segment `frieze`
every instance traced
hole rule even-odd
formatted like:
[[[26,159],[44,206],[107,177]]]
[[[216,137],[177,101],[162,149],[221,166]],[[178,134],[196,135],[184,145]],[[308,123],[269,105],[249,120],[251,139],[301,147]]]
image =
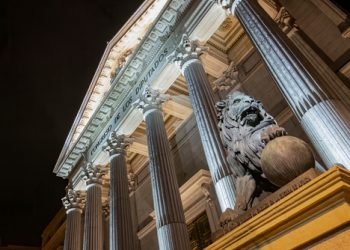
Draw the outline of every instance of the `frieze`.
[[[77,140],[92,116],[111,87],[111,82],[115,76],[113,73],[119,65],[120,60],[126,55],[128,50],[134,51],[139,45],[149,29],[152,23],[154,23],[157,17],[165,7],[167,3],[167,0],[157,0],[153,1],[145,1],[135,13],[135,18],[137,15],[137,20],[130,19],[122,29],[109,41],[105,52],[93,78],[89,89],[85,97],[72,128],[68,135],[67,140],[56,165],[54,172],[58,172],[56,170],[63,158]]]
[[[88,138],[92,142],[89,147],[88,152],[89,160],[94,159],[102,149],[102,145],[112,131],[116,129],[122,119],[132,108],[132,104],[137,98],[142,91],[145,85],[150,83],[155,74],[166,65],[166,57],[179,41],[180,37],[174,35],[174,28],[181,20],[181,16],[191,1],[191,0],[177,0],[171,1],[150,31],[151,36],[146,37],[140,46],[125,64],[113,80],[111,89],[94,114],[85,127],[77,141],[70,151],[60,164],[56,175],[66,178],[73,167],[79,161],[81,149],[76,147],[81,140],[86,141]],[[111,119],[95,119],[95,117],[104,117],[109,114],[105,110],[109,108],[114,111]],[[122,87],[122,91],[117,96],[116,92]],[[66,159],[69,159],[72,164],[67,163]]]

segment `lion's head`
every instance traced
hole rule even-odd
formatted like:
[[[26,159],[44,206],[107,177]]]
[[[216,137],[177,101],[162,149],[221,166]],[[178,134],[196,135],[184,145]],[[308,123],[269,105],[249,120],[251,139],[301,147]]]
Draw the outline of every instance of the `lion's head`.
[[[271,115],[267,113],[260,101],[258,101],[251,97],[240,92],[234,92],[233,94],[229,95],[227,99],[219,102],[216,105],[218,113],[219,127],[222,140],[225,147],[228,153],[228,161],[232,167],[237,168],[237,164],[240,164],[241,172],[248,171],[262,174],[261,168],[260,159],[261,152],[265,146],[265,143],[263,138],[268,128],[275,127],[279,128]]]

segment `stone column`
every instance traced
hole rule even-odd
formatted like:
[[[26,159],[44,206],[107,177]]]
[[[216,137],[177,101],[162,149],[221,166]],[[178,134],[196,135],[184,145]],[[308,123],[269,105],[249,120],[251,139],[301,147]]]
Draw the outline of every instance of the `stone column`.
[[[84,237],[83,250],[99,250],[103,249],[103,235],[102,200],[102,176],[106,173],[106,169],[105,169],[100,166],[93,166],[92,163],[87,163],[87,165],[84,169],[84,173],[83,177],[86,181],[86,189],[87,187],[86,196],[85,221],[84,222]]]
[[[112,132],[110,139],[107,140],[107,145],[104,149],[109,152],[110,158],[110,245],[110,250],[134,250],[137,237],[134,233],[131,212],[129,193],[126,159],[126,149],[132,140],[124,135],[118,135],[114,132]]]
[[[74,190],[70,183],[66,189],[67,195],[62,198],[62,202],[66,210],[67,217],[66,222],[65,236],[64,245],[64,250],[81,250],[81,240],[82,242],[81,235],[81,218],[84,204],[85,200],[85,195],[83,192]]]
[[[236,175],[229,166],[226,159],[226,154],[221,141],[217,121],[215,106],[214,94],[211,86],[199,57],[205,50],[195,41],[191,41],[184,34],[180,45],[168,59],[176,63],[179,67],[186,80],[192,105],[204,151],[222,212],[229,208],[233,209],[235,204],[235,194],[234,181]]]
[[[343,82],[337,75],[323,60],[309,45],[302,34],[298,26],[296,25],[294,17],[292,17],[285,7],[281,6],[278,1],[275,2],[277,14],[273,18],[273,19],[279,27],[289,38],[303,55],[308,62],[312,65],[313,69],[317,71],[316,73],[328,84],[321,87],[328,93],[333,97],[340,100],[346,107],[350,106],[350,89],[347,88]]]
[[[170,146],[164,125],[163,116],[161,108],[161,103],[165,101],[167,97],[160,93],[147,87],[145,92],[137,103],[138,107],[143,110],[144,119],[146,124],[147,132],[147,139],[149,156],[151,181],[154,205],[156,217],[156,222],[159,246],[159,249],[166,250],[183,250],[190,249],[190,244],[187,229],[185,222],[184,213],[175,172],[175,168],[171,153]]]
[[[326,91],[328,87],[333,82],[328,82],[314,70],[301,53],[260,6],[257,1],[243,0],[218,0],[218,3],[236,16],[258,50],[275,80],[279,88],[289,105],[300,121],[302,126],[324,162],[329,168],[336,163],[341,164],[350,169],[350,156],[349,152],[350,144],[350,114],[338,97]]]

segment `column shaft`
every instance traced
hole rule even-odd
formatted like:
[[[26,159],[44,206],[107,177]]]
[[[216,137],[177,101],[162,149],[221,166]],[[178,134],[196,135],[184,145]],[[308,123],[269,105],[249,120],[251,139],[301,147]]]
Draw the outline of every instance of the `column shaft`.
[[[134,250],[135,248],[136,238],[133,229],[133,225],[131,215],[131,209],[129,195],[127,173],[125,155],[122,153],[111,155],[110,160],[110,250]]]
[[[225,151],[222,145],[217,124],[214,96],[211,86],[202,64],[199,59],[194,59],[182,70],[187,83],[194,113],[205,154],[214,184],[214,185],[222,212],[229,208],[233,209],[235,204],[235,191],[234,184],[235,176],[228,164],[226,158]]]
[[[82,213],[81,209],[74,208],[67,210],[67,216],[65,234],[64,246],[64,250],[81,250],[81,240],[82,242],[81,235],[81,213]]]
[[[174,165],[166,132],[161,111],[158,109],[153,109],[145,116],[145,120],[147,128],[147,138],[150,163],[150,172],[154,205],[156,216],[156,220],[159,248],[163,250],[183,250],[190,249],[189,237],[188,234],[183,211]]]
[[[349,112],[340,101],[326,92],[328,83],[320,76],[304,58],[300,53],[295,46],[261,8],[256,1],[244,0],[235,0],[233,11],[236,16],[259,51],[268,68],[272,74],[279,88],[294,112],[300,121],[306,133],[317,150],[324,163],[329,167],[336,163],[342,164],[350,169],[350,156],[349,152],[350,144],[350,135]]]
[[[88,185],[86,193],[85,221],[84,228],[84,239],[83,250],[103,250],[103,237],[102,208],[102,202],[101,198],[102,192],[102,188],[100,184],[93,183]]]

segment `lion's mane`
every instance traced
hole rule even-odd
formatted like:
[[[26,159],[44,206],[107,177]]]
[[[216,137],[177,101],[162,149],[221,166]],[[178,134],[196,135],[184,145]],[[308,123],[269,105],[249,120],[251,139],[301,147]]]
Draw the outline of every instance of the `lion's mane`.
[[[227,99],[219,102],[216,105],[218,113],[218,124],[222,141],[227,151],[228,155],[227,160],[236,173],[242,176],[246,174],[247,171],[254,175],[262,175],[260,160],[261,153],[265,146],[265,144],[262,140],[261,136],[265,129],[276,124],[276,122],[272,116],[267,113],[260,101],[258,101],[251,97],[240,92],[234,92],[233,94],[229,95]]]

